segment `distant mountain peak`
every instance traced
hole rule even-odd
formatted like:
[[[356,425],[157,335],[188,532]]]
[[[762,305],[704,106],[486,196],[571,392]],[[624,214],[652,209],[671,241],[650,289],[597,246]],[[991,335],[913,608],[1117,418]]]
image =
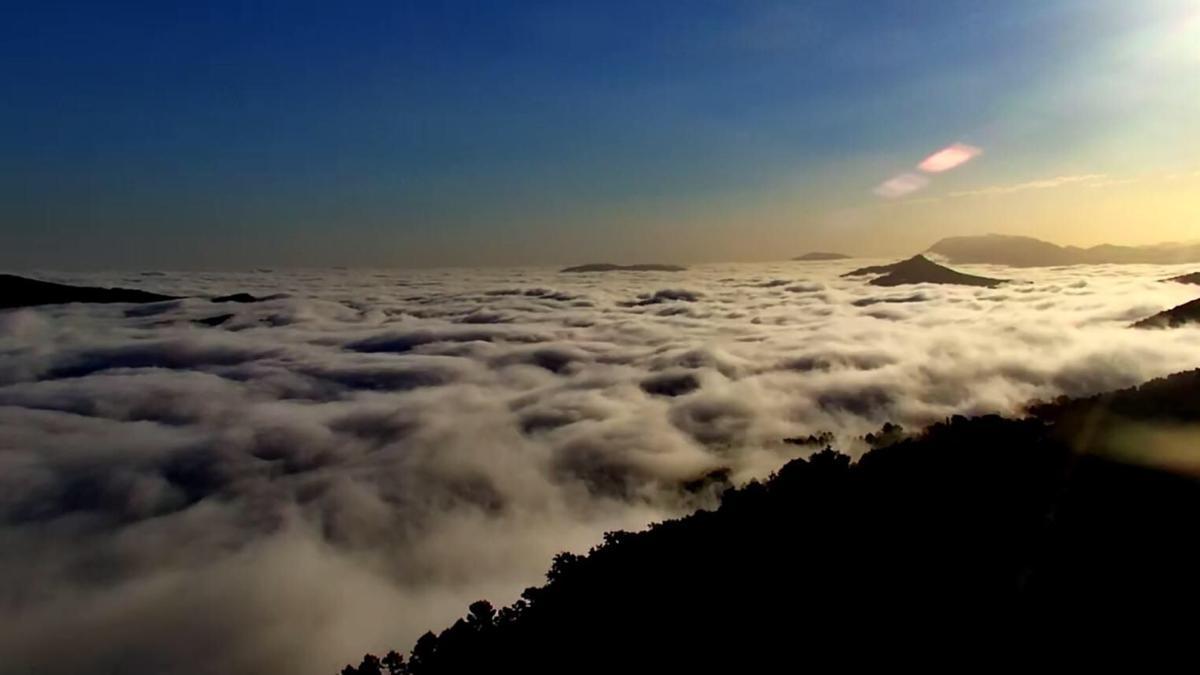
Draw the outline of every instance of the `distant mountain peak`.
[[[794,261],[805,261],[809,262],[822,261],[832,261],[849,259],[853,256],[832,252],[813,251],[791,259]]]
[[[685,267],[675,265],[651,263],[644,264],[621,265],[610,263],[592,263],[564,268],[559,272],[570,273],[577,273],[623,271],[658,271],[671,272],[686,271]]]
[[[855,270],[842,275],[846,277],[873,275],[881,275],[868,283],[878,286],[893,286],[924,283],[993,287],[1005,282],[1004,280],[965,274],[931,261],[921,253],[902,261],[886,265],[866,267]]]

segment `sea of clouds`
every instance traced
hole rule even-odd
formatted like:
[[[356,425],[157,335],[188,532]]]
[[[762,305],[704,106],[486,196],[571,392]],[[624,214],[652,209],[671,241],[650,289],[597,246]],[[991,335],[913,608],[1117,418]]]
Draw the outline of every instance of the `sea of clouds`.
[[[277,297],[255,304],[215,304],[203,297],[146,305],[75,305],[0,312],[0,651],[5,673],[332,673],[367,650],[404,649],[424,630],[444,627],[479,597],[505,604],[540,580],[554,552],[587,550],[606,530],[637,527],[713,504],[712,489],[697,489],[694,479],[727,468],[735,483],[766,475],[789,459],[812,451],[782,440],[829,430],[853,454],[866,449],[860,437],[891,421],[913,430],[953,414],[1016,413],[1030,400],[1093,393],[1200,366],[1200,330],[1133,331],[1127,324],[1200,295],[1200,289],[1160,281],[1190,268],[1106,266],[1022,270],[977,266],[962,271],[1019,280],[994,289],[922,285],[883,289],[839,274],[864,261],[707,265],[681,273],[562,274],[550,269],[39,275],[48,280],[207,296],[241,291]],[[215,328],[194,321],[233,313]]]

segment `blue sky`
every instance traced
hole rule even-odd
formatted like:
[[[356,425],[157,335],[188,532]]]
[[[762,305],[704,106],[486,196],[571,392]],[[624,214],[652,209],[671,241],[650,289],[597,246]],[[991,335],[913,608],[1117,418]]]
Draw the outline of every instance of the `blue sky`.
[[[985,154],[930,186],[927,195],[1072,174],[1133,175],[1190,170],[1195,148],[1195,64],[1187,45],[1164,53],[1162,44],[1193,38],[1191,2],[1080,1],[995,3],[911,0],[902,2],[413,2],[5,3],[0,29],[0,229],[0,264],[8,266],[229,267],[256,265],[389,265],[554,263],[595,258],[762,259],[829,245],[896,253],[934,231],[888,232],[881,222],[919,217],[921,226],[947,217],[894,214],[871,193],[876,184],[950,142],[970,142]]]

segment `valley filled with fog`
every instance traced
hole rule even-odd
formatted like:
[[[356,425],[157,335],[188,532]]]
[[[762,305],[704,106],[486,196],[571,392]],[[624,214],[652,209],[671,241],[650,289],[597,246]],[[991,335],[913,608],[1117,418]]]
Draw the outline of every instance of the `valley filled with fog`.
[[[890,421],[912,432],[954,414],[1018,413],[1031,401],[1108,391],[1200,365],[1200,329],[1136,330],[1130,324],[1197,297],[1200,287],[1163,281],[1195,266],[1105,265],[1022,269],[977,264],[958,270],[1011,281],[992,288],[923,284],[882,288],[842,274],[874,260],[699,265],[688,270],[564,274],[550,268],[404,271],[321,270],[236,273],[38,274],[50,282],[133,287],[192,298],[146,304],[60,305],[0,312],[0,617],[0,662],[70,672],[156,671],[185,673],[334,672],[347,655],[404,643],[459,616],[469,602],[485,597],[502,604],[541,579],[555,552],[584,551],[610,529],[634,529],[716,503],[712,475],[736,484],[767,476],[789,459],[818,450],[783,440],[830,432],[838,448],[855,456],[868,448],[863,437]],[[248,292],[261,301],[214,303],[209,297]]]

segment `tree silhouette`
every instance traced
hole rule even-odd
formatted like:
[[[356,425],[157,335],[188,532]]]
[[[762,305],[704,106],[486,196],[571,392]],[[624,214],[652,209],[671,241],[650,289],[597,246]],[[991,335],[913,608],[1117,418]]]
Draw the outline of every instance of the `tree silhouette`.
[[[477,630],[483,630],[492,628],[496,620],[496,611],[490,602],[484,600],[480,600],[471,604],[468,609],[468,623]]]
[[[393,650],[387,653],[381,661],[382,666],[387,670],[388,675],[406,675],[408,671],[407,665],[404,661],[403,656]]]

